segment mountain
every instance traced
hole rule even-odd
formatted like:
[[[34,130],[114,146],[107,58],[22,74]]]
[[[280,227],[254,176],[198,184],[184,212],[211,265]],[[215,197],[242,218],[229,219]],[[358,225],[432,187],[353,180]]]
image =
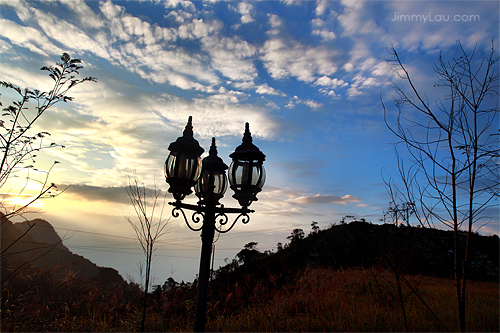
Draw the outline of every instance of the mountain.
[[[27,265],[48,270],[60,275],[66,274],[70,269],[75,275],[75,277],[83,279],[95,279],[99,284],[106,285],[122,284],[125,282],[116,269],[100,267],[82,256],[72,253],[63,243],[60,237],[49,222],[41,219],[37,219],[20,223],[13,223],[2,215],[0,216],[1,224],[1,255],[2,276],[7,276],[10,272]]]
[[[41,243],[54,244],[59,248],[68,251],[70,250],[67,247],[63,245],[62,240],[57,233],[53,227],[50,223],[42,219],[37,219],[30,221],[26,221],[14,224],[15,227],[23,233],[27,231],[31,227],[30,236],[36,241]]]

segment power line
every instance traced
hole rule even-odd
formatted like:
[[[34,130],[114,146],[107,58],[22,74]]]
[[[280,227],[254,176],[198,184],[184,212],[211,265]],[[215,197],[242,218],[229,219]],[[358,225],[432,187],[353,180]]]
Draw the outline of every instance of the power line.
[[[289,227],[279,227],[277,228],[273,228],[254,231],[242,231],[237,234],[229,235],[224,236],[224,240],[251,236],[256,235],[260,235],[271,232],[289,230]],[[81,230],[66,228],[52,226],[53,230],[55,229],[73,232],[88,234],[106,237],[110,237],[130,240],[137,241],[137,239],[132,237],[114,235],[96,232],[85,231]],[[200,246],[198,245],[189,245],[185,243],[170,242],[167,240],[158,240],[157,243],[162,244],[170,245],[187,247],[199,250]],[[103,251],[106,251],[106,249],[113,249],[112,247],[96,246],[74,245],[64,244],[72,248],[85,249],[99,248]],[[194,244],[196,236],[189,236],[191,237],[176,238],[177,241],[186,240],[191,240]],[[218,248],[219,251],[239,250],[241,248]],[[185,249],[161,249],[164,250],[187,250]],[[129,245],[129,243],[116,243],[115,245],[123,244],[125,245]],[[41,227],[50,228],[51,226],[39,225]],[[133,249],[131,248],[121,248],[124,249]],[[132,248],[137,250],[137,247]],[[274,247],[268,249],[270,250],[274,248]],[[188,258],[194,258],[193,256]]]
[[[105,252],[120,253],[127,254],[142,255],[142,253],[133,252],[129,252],[114,250],[108,250],[110,249],[105,250],[101,249],[93,251],[93,248],[83,246],[81,247],[74,247],[79,249],[88,250],[89,252],[96,252],[94,251]],[[182,256],[170,255],[154,254],[154,256],[165,257],[175,258],[194,259],[199,259],[199,257]],[[224,260],[222,259],[215,259],[218,260]]]

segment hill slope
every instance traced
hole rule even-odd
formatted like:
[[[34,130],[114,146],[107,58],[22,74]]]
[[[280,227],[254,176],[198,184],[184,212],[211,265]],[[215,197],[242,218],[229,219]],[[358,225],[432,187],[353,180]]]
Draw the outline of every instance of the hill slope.
[[[312,267],[326,267],[336,269],[340,268],[359,267],[367,268],[375,266],[390,269],[398,268],[405,274],[420,274],[433,277],[446,278],[453,278],[453,231],[410,227],[398,227],[387,224],[380,225],[363,222],[353,222],[345,225],[336,225],[299,240],[293,241],[284,248],[275,253],[262,253],[255,249],[243,249],[232,263],[218,269],[215,273],[216,278],[212,283],[216,289],[235,283],[247,277],[255,281],[268,279],[270,275],[281,277],[292,277],[297,271]],[[498,236],[485,236],[472,234],[469,257],[471,264],[468,279],[482,281],[499,281],[499,262],[500,244]]]
[[[54,244],[61,249],[68,251],[70,250],[65,246],[63,244],[62,240],[53,227],[50,223],[42,219],[36,219],[34,220],[21,222],[19,223],[15,223],[14,226],[23,233],[31,228],[30,232],[30,236],[36,241],[41,243]]]
[[[9,271],[15,270],[18,267],[28,265],[64,274],[69,270],[73,271],[76,277],[84,279],[96,279],[101,285],[119,284],[123,284],[124,280],[115,269],[100,267],[82,256],[72,253],[68,248],[64,246],[61,239],[49,222],[39,219],[28,221],[21,223],[13,223],[9,220],[2,217],[1,230],[2,276],[7,276]]]

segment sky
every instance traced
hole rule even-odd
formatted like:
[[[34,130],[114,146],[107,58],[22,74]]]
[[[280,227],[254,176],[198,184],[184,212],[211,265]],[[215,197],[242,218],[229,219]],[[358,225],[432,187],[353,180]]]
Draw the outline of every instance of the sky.
[[[39,201],[28,218],[44,218],[54,226],[68,248],[100,265],[116,268],[125,278],[139,280],[137,264],[143,257],[126,218],[135,216],[125,189],[133,172],[149,188],[168,189],[163,172],[169,144],[181,135],[189,116],[193,117],[194,136],[207,153],[212,137],[216,137],[219,156],[229,165],[229,155],[241,142],[245,124],[249,122],[254,144],[265,154],[266,184],[251,208],[255,210],[248,224],[237,223],[231,232],[220,235],[215,243],[214,269],[233,257],[248,242],[256,241],[260,250],[274,250],[297,227],[309,233],[313,220],[323,229],[349,214],[379,224],[390,199],[381,174],[397,177],[394,143],[398,141],[384,123],[381,99],[390,107],[393,94],[389,80],[398,80],[387,60],[389,46],[396,49],[418,87],[427,93],[430,100],[438,99],[440,92],[432,89],[437,76],[433,69],[441,51],[449,59],[459,54],[458,39],[468,52],[476,47],[478,56],[484,56],[499,39],[499,3],[495,1],[296,1],[30,1],[0,0],[0,79],[20,86],[48,90],[52,81],[39,67],[55,64],[63,52],[82,60],[81,75],[98,77],[98,83],[87,82],[69,91],[75,101],[55,105],[38,121],[35,129],[51,132],[51,140],[66,147],[47,150],[37,160],[37,169],[48,170],[54,161],[61,162],[52,169],[49,179],[61,189],[71,186],[58,197]],[[199,234],[189,230],[183,220],[171,218],[165,235],[159,240],[153,264],[155,284],[161,284],[170,276],[179,281],[193,281],[198,270],[201,244]],[[485,234],[499,234],[498,214],[496,210],[491,221],[480,230]],[[222,202],[227,207],[238,207],[229,188]],[[3,106],[14,97],[11,91],[1,89]],[[170,218],[172,209],[167,203],[163,217]],[[193,194],[186,202],[196,203]]]

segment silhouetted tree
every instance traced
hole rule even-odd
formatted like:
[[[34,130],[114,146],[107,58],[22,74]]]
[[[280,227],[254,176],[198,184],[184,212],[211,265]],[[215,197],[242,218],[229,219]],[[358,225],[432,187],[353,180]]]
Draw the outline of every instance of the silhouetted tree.
[[[169,220],[163,220],[163,211],[167,193],[160,190],[155,187],[152,189],[147,189],[143,183],[140,183],[134,172],[134,177],[129,177],[129,184],[126,188],[127,193],[135,210],[137,220],[128,217],[127,220],[134,230],[138,241],[145,257],[145,272],[143,315],[141,323],[141,332],[144,332],[146,313],[148,292],[150,281],[152,260],[155,249],[155,243],[164,233]],[[159,215],[155,216],[157,208],[160,210]],[[160,203],[159,201],[163,196],[163,199]]]
[[[342,217],[340,223],[341,225],[345,224],[347,219],[349,219],[354,220],[355,218],[355,216],[353,215],[346,215]]]
[[[446,89],[443,98],[431,104],[426,95],[418,89],[396,50],[392,47],[389,51],[391,57],[388,61],[393,65],[396,73],[408,85],[407,89],[393,82],[392,86],[397,95],[395,102],[396,112],[389,112],[382,101],[386,125],[400,141],[396,146],[399,173],[404,188],[398,188],[391,178],[388,182],[400,202],[415,203],[413,214],[421,225],[433,227],[436,221],[453,229],[454,235],[453,253],[454,257],[453,270],[455,277],[459,326],[461,331],[465,331],[466,292],[467,280],[471,267],[469,260],[470,238],[474,230],[479,230],[475,226],[480,220],[489,219],[487,209],[492,207],[494,199],[499,195],[499,173],[498,114],[499,110],[498,97],[498,85],[499,75],[495,70],[499,63],[493,46],[488,54],[478,61],[474,58],[477,52],[476,47],[469,55],[459,41],[460,57],[445,62],[441,53],[434,69],[439,79],[433,87]],[[404,147],[409,157],[405,158],[399,155],[397,148],[400,144]]]
[[[311,226],[311,234],[317,234],[320,229],[319,225],[318,227],[318,222],[314,221],[312,221]]]
[[[5,213],[5,218],[9,218],[20,214],[38,199],[48,197],[53,197],[58,192],[55,184],[48,182],[48,177],[54,165],[60,162],[55,161],[48,171],[39,170],[35,169],[36,158],[40,151],[55,147],[64,147],[53,142],[47,143],[46,140],[50,133],[43,131],[33,133],[35,123],[43,116],[46,111],[59,102],[67,102],[72,101],[73,97],[67,96],[69,90],[86,81],[97,82],[97,78],[91,77],[78,78],[79,72],[83,67],[80,59],[73,58],[67,53],[63,53],[59,62],[54,66],[43,66],[40,70],[49,72],[49,76],[55,81],[50,91],[43,92],[33,88],[21,88],[9,82],[0,80],[0,86],[12,90],[19,95],[19,99],[3,109],[0,118],[0,188],[2,192],[0,203]],[[20,205],[13,204],[11,210],[7,209],[4,201],[11,198],[26,196],[26,189],[33,186],[27,185],[38,183],[39,191],[34,195],[29,195],[29,201]],[[26,175],[20,186],[16,187],[8,183],[13,177],[17,177],[24,172]],[[43,179],[34,179],[29,171],[33,171],[45,174]],[[10,186],[10,190],[6,190],[5,186]]]
[[[291,235],[286,238],[290,240],[290,243],[292,243],[300,240],[304,238],[305,237],[305,233],[304,233],[303,229],[294,229],[291,234]]]
[[[260,253],[257,249],[258,242],[250,242],[243,246],[245,247],[241,251],[236,254],[236,259],[237,257],[239,264],[243,264],[253,258],[260,254]]]
[[[392,223],[398,226],[405,224],[410,227],[410,217],[414,214],[415,210],[415,204],[412,202],[402,202],[401,204],[397,204],[396,201],[392,195],[392,187],[388,184],[387,188],[388,188],[390,193],[393,200],[390,201],[389,206],[387,211],[384,211],[384,223],[385,221],[385,217],[388,216],[391,218]]]

